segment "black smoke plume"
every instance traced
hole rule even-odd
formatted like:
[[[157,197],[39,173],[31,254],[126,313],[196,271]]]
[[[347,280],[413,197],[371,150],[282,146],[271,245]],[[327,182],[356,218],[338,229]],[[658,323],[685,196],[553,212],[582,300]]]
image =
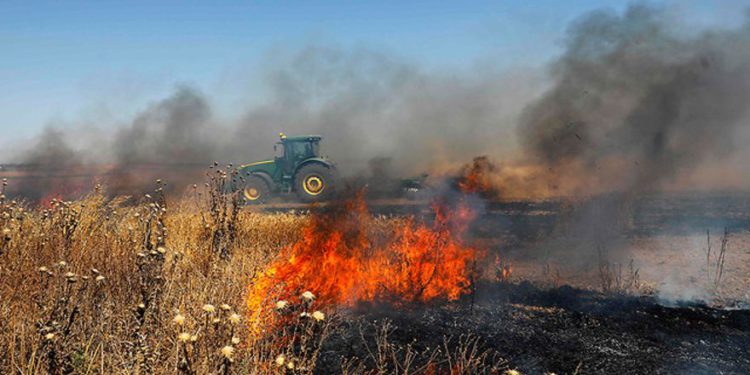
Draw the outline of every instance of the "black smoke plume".
[[[584,16],[570,26],[565,41],[565,51],[551,68],[552,86],[542,97],[525,108],[518,129],[523,146],[532,160],[546,166],[553,184],[566,187],[567,192],[591,198],[577,202],[564,218],[558,230],[565,235],[545,240],[541,247],[547,253],[564,253],[558,258],[569,264],[608,267],[610,261],[627,262],[626,235],[633,227],[633,213],[639,198],[646,194],[675,187],[688,191],[696,186],[684,182],[699,170],[712,169],[719,179],[707,183],[714,188],[723,186],[725,176],[744,175],[741,165],[750,161],[743,149],[750,130],[750,107],[746,104],[750,94],[750,21],[738,29],[695,32],[676,24],[665,9],[633,4],[623,14],[607,11],[597,11]],[[701,294],[680,285],[673,288],[684,296]],[[673,272],[665,266],[658,271],[663,275]]]
[[[553,86],[542,98],[526,108],[519,127],[523,143],[534,158],[556,169],[567,178],[579,178],[582,186],[605,185],[603,190],[640,191],[655,189],[697,167],[705,160],[730,156],[742,143],[739,137],[746,136],[749,117],[746,102],[750,95],[750,24],[731,31],[708,31],[693,35],[672,25],[665,9],[634,4],[621,15],[612,12],[598,11],[581,18],[570,27],[565,43],[566,51],[552,67]]]

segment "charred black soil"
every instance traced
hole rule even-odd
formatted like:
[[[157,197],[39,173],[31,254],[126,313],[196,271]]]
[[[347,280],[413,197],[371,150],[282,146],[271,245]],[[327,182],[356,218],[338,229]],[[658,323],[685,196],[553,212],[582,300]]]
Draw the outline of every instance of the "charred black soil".
[[[746,195],[716,194],[653,195],[633,201],[627,206],[629,221],[603,243],[612,250],[607,259],[599,259],[596,252],[584,254],[582,247],[589,242],[602,241],[596,233],[566,231],[566,224],[577,221],[575,215],[587,209],[557,201],[537,202],[485,202],[469,234],[472,242],[513,264],[513,274],[508,281],[479,283],[473,294],[453,303],[391,307],[367,305],[345,312],[342,324],[327,344],[319,361],[319,373],[338,373],[342,358],[360,358],[371,368],[376,368],[374,357],[377,329],[387,320],[393,325],[388,341],[403,356],[407,348],[423,354],[416,357],[425,360],[433,350],[454,351],[463,338],[475,337],[486,362],[530,374],[718,374],[750,374],[750,308],[748,304],[747,267],[750,221],[750,198]],[[730,244],[725,278],[720,289],[706,288],[706,274],[714,266],[706,265],[705,244],[708,230],[715,247],[721,233],[728,233]],[[602,293],[600,267],[604,260],[608,266],[633,264],[631,271],[640,286],[616,293]],[[374,205],[371,209],[375,214],[429,216],[421,204]],[[585,203],[591,205],[609,204],[605,196],[601,202]],[[556,254],[543,249],[542,245],[555,248]],[[690,296],[681,303],[681,296]]]
[[[375,327],[384,320],[392,321],[393,330],[389,337],[390,343],[402,348],[411,345],[414,350],[423,352],[438,348],[445,348],[445,339],[450,338],[448,349],[468,334],[477,338],[481,349],[506,360],[508,368],[516,368],[523,373],[592,374],[608,373],[623,374],[683,374],[750,373],[750,309],[718,309],[700,304],[684,304],[676,306],[666,306],[653,297],[638,297],[600,293],[571,288],[567,286],[551,289],[540,289],[528,283],[508,284],[480,284],[474,297],[470,296],[459,302],[437,305],[393,308],[368,306],[349,312],[342,325],[329,341],[320,360],[319,373],[338,373],[341,358],[367,358],[373,347]],[[363,337],[368,338],[369,347],[364,344]]]

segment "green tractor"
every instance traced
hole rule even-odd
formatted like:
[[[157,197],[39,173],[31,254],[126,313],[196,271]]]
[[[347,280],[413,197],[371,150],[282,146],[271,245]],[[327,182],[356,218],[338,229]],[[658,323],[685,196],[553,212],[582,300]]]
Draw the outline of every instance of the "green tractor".
[[[323,137],[315,135],[288,137],[281,133],[280,140],[274,147],[276,155],[274,159],[256,162],[240,166],[238,171],[243,180],[241,187],[243,197],[248,204],[257,204],[266,202],[274,195],[295,192],[301,201],[308,202],[316,202],[330,198],[335,191],[339,176],[334,164],[329,160],[320,156],[320,143]]]

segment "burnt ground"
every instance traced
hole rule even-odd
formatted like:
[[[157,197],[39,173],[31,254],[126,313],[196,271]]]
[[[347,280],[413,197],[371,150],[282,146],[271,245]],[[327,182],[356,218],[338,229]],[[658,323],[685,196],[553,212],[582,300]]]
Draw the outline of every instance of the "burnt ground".
[[[319,373],[339,373],[341,358],[367,358],[374,345],[373,331],[386,319],[393,323],[391,343],[402,348],[408,345],[421,352],[443,346],[446,337],[450,337],[453,346],[461,336],[472,335],[480,340],[483,349],[504,359],[508,368],[516,368],[525,374],[555,373],[560,374],[750,374],[750,195],[684,194],[641,198],[630,206],[632,219],[620,233],[604,242],[608,252],[605,260],[612,265],[624,265],[623,278],[631,277],[627,265],[632,263],[639,276],[638,287],[626,288],[628,294],[602,293],[599,268],[602,260],[596,250],[597,230],[580,233],[562,230],[580,209],[567,207],[560,202],[489,202],[484,205],[479,219],[472,226],[470,235],[473,243],[512,262],[514,272],[507,283],[486,282],[478,286],[473,300],[469,295],[460,302],[403,307],[365,306],[343,313],[343,323],[327,343],[319,362]],[[715,273],[714,264],[706,262],[707,229],[715,254],[720,245],[720,235],[726,230],[730,236],[721,287],[712,287],[707,276]],[[414,204],[370,207],[375,214],[429,216],[429,208]],[[589,221],[584,225],[596,227],[601,223]]]
[[[478,287],[473,305],[470,296],[459,302],[438,305],[402,307],[397,309],[380,306],[368,306],[344,313],[343,323],[328,341],[319,360],[319,373],[340,373],[340,362],[343,357],[368,358],[368,351],[363,342],[363,331],[372,351],[374,327],[387,318],[393,325],[390,343],[401,346],[412,345],[417,352],[442,346],[446,337],[458,338],[468,334],[478,337],[482,348],[505,359],[509,368],[516,368],[526,374],[559,373],[599,374],[603,373],[626,374],[750,374],[750,310],[723,310],[696,303],[667,308],[654,298],[603,294],[565,286],[552,289],[540,289],[527,282],[516,284],[485,284]]]

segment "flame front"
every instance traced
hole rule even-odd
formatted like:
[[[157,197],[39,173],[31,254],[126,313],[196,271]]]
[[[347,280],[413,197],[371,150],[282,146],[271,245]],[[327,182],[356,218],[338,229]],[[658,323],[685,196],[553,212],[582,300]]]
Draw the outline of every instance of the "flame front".
[[[299,241],[283,250],[278,258],[263,272],[251,281],[247,301],[253,324],[258,325],[273,317],[268,308],[277,300],[292,300],[308,289],[315,293],[319,304],[351,306],[360,301],[385,301],[397,304],[407,302],[424,302],[436,299],[455,300],[468,291],[471,283],[469,273],[471,265],[479,253],[474,248],[463,245],[460,238],[475,214],[464,206],[450,211],[437,204],[433,206],[436,216],[432,225],[419,224],[408,218],[391,233],[373,235],[371,223],[375,220],[368,211],[362,198],[345,203],[341,209],[326,213],[313,215],[304,227]]]

